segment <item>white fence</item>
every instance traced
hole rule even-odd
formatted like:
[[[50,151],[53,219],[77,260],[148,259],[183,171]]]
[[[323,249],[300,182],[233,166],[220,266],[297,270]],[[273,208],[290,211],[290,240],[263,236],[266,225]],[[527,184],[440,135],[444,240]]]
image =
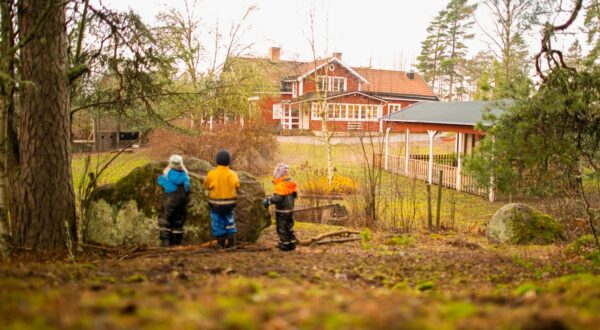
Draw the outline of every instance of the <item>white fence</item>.
[[[487,197],[489,193],[488,190],[476,186],[474,178],[461,172],[459,180],[457,167],[432,163],[432,183],[437,184],[439,180],[440,171],[442,174],[442,186],[475,195]],[[411,159],[409,158],[407,162],[405,157],[393,155],[389,155],[387,161],[387,170],[392,173],[402,175],[424,181],[428,181],[429,177],[429,162],[420,160]],[[380,154],[375,154],[375,165],[385,169],[386,163],[384,155]],[[408,164],[408,171],[406,170]],[[460,180],[460,185],[458,182]]]

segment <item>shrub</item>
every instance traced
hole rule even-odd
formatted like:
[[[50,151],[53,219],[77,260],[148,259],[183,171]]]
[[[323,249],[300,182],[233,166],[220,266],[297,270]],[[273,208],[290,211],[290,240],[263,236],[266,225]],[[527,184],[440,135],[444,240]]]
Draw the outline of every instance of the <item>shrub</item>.
[[[158,244],[159,231],[157,219],[146,217],[143,212],[139,211],[135,201],[130,201],[124,204],[119,211],[103,200],[92,203],[91,208],[92,209],[89,223],[85,230],[85,240],[104,244],[112,246],[133,245],[141,245],[154,246]]]
[[[334,174],[331,186],[329,182],[326,169],[315,167],[308,162],[304,162],[296,169],[295,169],[293,174],[298,180],[301,192],[305,194],[322,195],[352,194],[358,191],[358,185],[352,178],[336,174]]]
[[[327,176],[321,176],[313,178],[309,180],[301,185],[301,191],[307,194],[326,195],[345,194],[349,194],[357,192],[357,184],[351,178],[335,174],[332,180],[332,184],[330,186]]]
[[[190,157],[195,157],[207,160],[214,164],[215,154],[222,149],[227,149],[232,155],[232,169],[243,170],[255,175],[267,174],[272,168],[277,150],[277,142],[273,132],[273,128],[266,124],[259,121],[250,121],[242,128],[237,123],[217,125],[213,131],[198,130],[189,134],[178,133],[167,129],[154,130],[149,137],[148,149],[151,157],[159,159],[165,159],[175,152]]]

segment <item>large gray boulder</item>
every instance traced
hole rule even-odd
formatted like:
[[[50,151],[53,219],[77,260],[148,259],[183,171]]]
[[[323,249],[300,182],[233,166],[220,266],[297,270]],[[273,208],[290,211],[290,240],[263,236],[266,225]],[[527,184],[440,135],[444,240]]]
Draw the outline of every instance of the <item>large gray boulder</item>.
[[[563,235],[563,228],[556,220],[549,215],[540,212],[525,204],[519,203],[512,203],[504,206],[495,213],[488,223],[487,230],[487,237],[490,242],[499,243],[522,244],[549,244],[562,239]]]
[[[94,220],[94,216],[106,216],[111,212],[106,210],[107,202],[114,215],[114,222],[122,221],[124,210],[131,214],[131,205],[134,201],[139,212],[144,215],[147,222],[156,222],[160,209],[163,192],[156,179],[167,165],[167,162],[152,162],[135,169],[129,174],[113,184],[98,187],[95,193],[91,222],[98,221],[111,222],[100,219]],[[251,175],[245,172],[237,172],[241,183],[235,217],[239,232],[238,237],[240,241],[254,242],[258,239],[261,232],[271,224],[270,213],[261,205],[265,195],[264,189],[259,181]],[[203,183],[208,171],[213,168],[207,161],[194,158],[184,160],[191,177],[191,189],[187,220],[185,227],[185,243],[200,243],[212,240],[210,228],[209,208],[206,191],[203,187]],[[150,241],[154,242],[158,235],[157,230],[147,230],[146,238],[136,238],[143,243]],[[89,235],[94,240],[94,232]],[[116,244],[111,242],[100,242],[110,244]],[[138,216],[135,221],[140,222]]]

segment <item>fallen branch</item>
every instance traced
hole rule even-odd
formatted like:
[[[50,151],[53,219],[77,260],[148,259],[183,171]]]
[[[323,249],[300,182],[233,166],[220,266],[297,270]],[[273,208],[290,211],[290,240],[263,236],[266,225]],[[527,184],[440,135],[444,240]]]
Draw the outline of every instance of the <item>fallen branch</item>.
[[[84,243],[79,243],[79,246],[83,248],[100,249],[98,250],[109,251],[116,251],[117,249],[116,247],[100,245],[96,244]]]
[[[212,253],[217,253],[221,251],[228,252],[259,252],[273,250],[277,245],[269,246],[257,246],[254,244],[241,244],[231,249],[215,250],[216,242],[217,241],[213,240],[208,242],[197,245],[193,245],[172,247],[145,247],[135,246],[123,252],[112,260],[123,261],[142,257],[145,258],[154,258],[164,256],[188,256],[197,254]],[[351,230],[341,230],[322,234],[307,240],[298,240],[298,246],[304,246],[333,244],[357,241],[361,239],[360,237],[349,237],[349,235],[356,235],[361,233],[359,231]],[[92,245],[91,247],[105,249],[104,247]],[[337,236],[341,236],[341,238],[333,239],[326,239]]]
[[[357,241],[361,240],[361,238],[359,237],[347,237],[349,238],[334,239],[319,241],[314,242],[314,244],[321,245],[328,244],[343,243]],[[311,243],[307,244],[310,245],[310,244]],[[304,244],[299,244],[302,245]]]
[[[359,231],[351,230],[341,230],[339,231],[321,234],[315,237],[308,240],[299,240],[297,245],[306,246],[317,243],[316,244],[338,243],[337,241],[333,243],[333,240],[331,240],[321,241],[325,238],[336,236],[343,236],[343,235],[347,236],[353,234],[360,234],[360,232]],[[352,239],[354,240],[358,240],[361,238],[355,238],[357,239]]]

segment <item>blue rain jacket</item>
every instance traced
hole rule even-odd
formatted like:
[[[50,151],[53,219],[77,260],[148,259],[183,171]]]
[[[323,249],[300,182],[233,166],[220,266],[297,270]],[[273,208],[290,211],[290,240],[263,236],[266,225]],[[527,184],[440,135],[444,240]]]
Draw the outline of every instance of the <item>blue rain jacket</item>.
[[[186,192],[190,192],[190,179],[188,175],[185,171],[176,169],[170,169],[167,175],[160,175],[158,178],[158,183],[164,190],[167,194],[175,192],[177,189],[177,187],[183,185]]]

